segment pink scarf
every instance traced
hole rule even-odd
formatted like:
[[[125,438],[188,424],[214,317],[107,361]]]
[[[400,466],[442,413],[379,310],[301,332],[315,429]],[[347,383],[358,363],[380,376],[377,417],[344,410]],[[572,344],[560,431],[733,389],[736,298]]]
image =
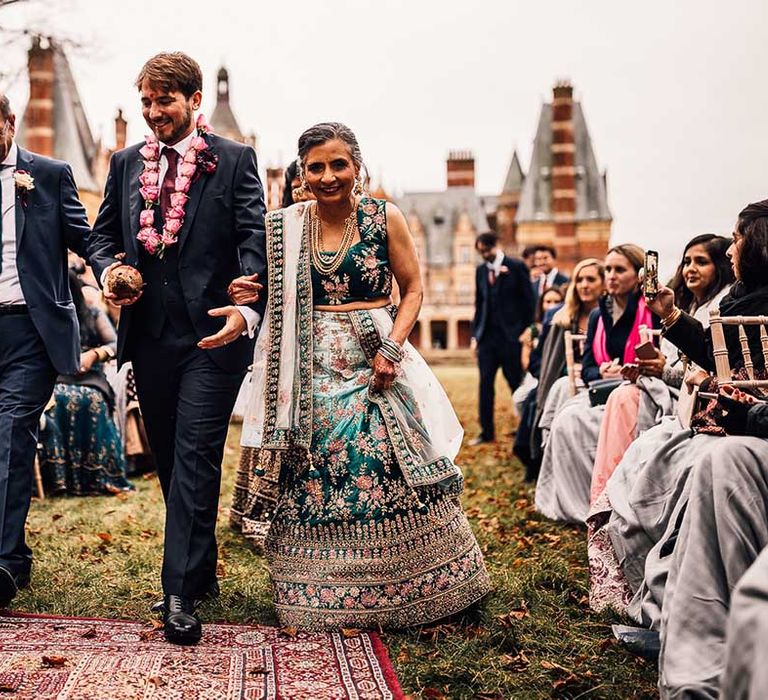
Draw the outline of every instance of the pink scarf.
[[[652,329],[652,313],[646,304],[642,294],[639,298],[634,322],[626,342],[623,357],[623,364],[633,363],[636,359],[635,348],[641,342],[639,326],[644,325]],[[595,361],[598,367],[605,362],[613,361],[607,350],[605,326],[601,314],[598,321],[592,348]]]

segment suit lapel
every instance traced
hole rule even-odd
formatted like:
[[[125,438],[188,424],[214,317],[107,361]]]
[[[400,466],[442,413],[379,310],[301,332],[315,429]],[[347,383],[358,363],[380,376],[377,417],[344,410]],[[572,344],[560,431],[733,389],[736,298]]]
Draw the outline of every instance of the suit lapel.
[[[130,162],[126,168],[127,174],[127,185],[129,193],[128,197],[129,207],[129,227],[127,239],[128,247],[126,251],[129,256],[128,262],[132,261],[137,262],[138,252],[136,236],[139,231],[139,225],[140,213],[144,206],[140,192],[140,186],[139,178],[143,170],[144,165],[140,155],[137,154],[136,160]]]
[[[184,222],[179,234],[179,250],[180,254],[184,246],[194,222],[195,217],[202,198],[203,193],[209,179],[216,174],[196,173],[196,179],[192,184],[188,193],[189,199],[186,204]],[[204,138],[209,148],[212,146],[209,135],[205,134]]]
[[[22,197],[21,189],[15,188],[15,196],[14,200],[16,231],[16,246],[18,251],[24,234],[26,229],[26,209]],[[17,155],[17,162],[15,170],[24,170],[30,173],[34,179],[33,163],[34,159],[31,153],[21,148],[18,148]],[[27,204],[31,194],[26,192]]]

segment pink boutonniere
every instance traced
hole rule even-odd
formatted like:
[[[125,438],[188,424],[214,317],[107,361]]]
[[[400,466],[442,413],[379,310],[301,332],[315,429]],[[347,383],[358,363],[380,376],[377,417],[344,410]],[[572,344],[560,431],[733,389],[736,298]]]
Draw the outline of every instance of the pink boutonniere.
[[[501,265],[499,269],[499,275],[501,275],[508,274],[510,270],[509,269],[506,265]]]
[[[178,243],[178,235],[183,225],[190,186],[203,174],[210,174],[216,171],[218,158],[204,140],[203,135],[212,131],[203,114],[198,117],[196,124],[198,135],[193,138],[178,167],[178,171],[170,201],[171,207],[166,213],[166,220],[163,224],[162,234],[154,226],[155,213],[154,209],[159,203],[161,184],[159,180],[159,165],[160,149],[158,139],[153,135],[145,136],[145,144],[139,152],[144,161],[144,169],[139,177],[140,193],[146,205],[140,216],[140,228],[137,234],[137,239],[149,254],[162,257],[165,249]]]
[[[28,193],[35,189],[34,183],[34,179],[28,171],[18,169],[13,171],[13,177],[16,189],[19,194],[22,206],[26,208],[28,201]]]

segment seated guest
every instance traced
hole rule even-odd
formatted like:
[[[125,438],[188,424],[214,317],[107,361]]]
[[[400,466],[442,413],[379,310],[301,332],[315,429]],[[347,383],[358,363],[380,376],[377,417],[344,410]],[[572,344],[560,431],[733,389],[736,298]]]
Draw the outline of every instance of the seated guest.
[[[582,367],[582,379],[588,385],[598,379],[616,379],[620,384],[622,364],[636,362],[635,347],[640,341],[640,326],[653,327],[655,320],[640,291],[638,273],[644,262],[644,250],[632,244],[613,247],[605,258],[605,278],[607,291],[589,317]],[[594,458],[604,406],[590,406],[588,397],[583,394],[575,397],[564,405],[554,419],[545,449],[536,492],[536,509],[551,519],[583,523],[587,515]]]
[[[121,441],[113,416],[114,402],[112,390],[104,374],[103,363],[113,358],[115,353],[116,334],[106,314],[97,307],[87,307],[82,292],[82,284],[74,272],[70,272],[70,285],[80,327],[81,345],[81,369],[77,375],[59,375],[54,389],[53,404],[45,413],[45,427],[40,436],[40,464],[45,490],[50,493],[67,493],[71,495],[87,495],[103,493],[115,493],[133,488],[126,478],[125,458]]]
[[[607,401],[599,437],[592,479],[591,499],[592,505],[588,518],[589,532],[588,548],[592,575],[590,598],[592,607],[597,610],[609,606],[624,612],[634,591],[627,583],[604,526],[612,515],[610,499],[605,492],[606,483],[638,434],[657,424],[665,414],[670,416],[672,405],[667,386],[674,391],[681,386],[683,375],[682,366],[676,347],[664,341],[662,351],[657,351],[657,360],[638,360],[640,379],[615,390]],[[705,325],[709,325],[709,309],[718,307],[721,299],[727,292],[733,279],[732,269],[726,251],[729,245],[728,239],[710,234],[696,237],[686,245],[683,256],[673,279],[672,286],[677,302]]]
[[[765,650],[768,643],[768,546],[762,551],[754,563],[739,580],[731,596],[726,635],[725,665],[720,686],[721,697],[731,700],[762,700],[768,687],[768,666],[765,662]]]
[[[606,527],[613,548],[635,594],[628,608],[628,613],[646,627],[658,628],[666,594],[666,584],[676,540],[687,504],[691,473],[699,459],[724,432],[717,424],[718,412],[717,404],[710,403],[705,411],[697,413],[692,423],[693,431],[681,428],[675,420],[666,421],[648,431],[634,442],[610,480],[606,489],[613,511]],[[722,316],[766,314],[768,302],[768,201],[747,206],[740,214],[734,235],[734,243],[728,250],[737,282],[719,305]],[[711,334],[698,321],[674,306],[674,293],[664,287],[651,307],[665,315],[666,326],[676,326],[665,333],[689,357],[707,371],[714,371]],[[728,345],[729,362],[735,379],[744,377],[738,332],[735,326],[726,326],[724,330]],[[756,327],[747,328],[747,339],[758,375],[764,372],[760,338]],[[700,382],[704,372],[690,378],[694,382]]]
[[[546,245],[537,245],[534,250],[534,266],[538,270],[538,274],[536,278],[532,283],[534,294],[536,300],[548,289],[555,287],[560,287],[568,283],[569,278],[558,270],[556,263],[557,254],[554,247]]]
[[[563,305],[557,310],[551,310],[544,315],[542,334],[532,355],[529,370],[539,381],[533,396],[528,399],[529,405],[525,406],[520,427],[516,436],[514,452],[526,467],[526,480],[534,480],[537,476],[541,458],[542,433],[539,425],[546,403],[554,413],[557,403],[564,403],[569,397],[566,379],[561,390],[552,390],[558,379],[563,378],[566,372],[564,337],[566,331],[578,334],[585,334],[589,315],[598,304],[598,300],[604,290],[604,271],[602,262],[592,257],[578,262],[574,269],[572,280],[567,289]]]
[[[707,452],[698,459],[692,471],[688,501],[674,548],[662,609],[660,671],[659,687],[662,697],[718,697],[718,686],[725,664],[725,637],[732,590],[768,544],[768,440],[768,404],[751,405],[754,399],[736,390],[720,399],[724,414],[722,425],[730,436],[717,439]],[[721,695],[730,699],[736,695]]]
[[[521,335],[519,339],[522,347],[521,354],[521,364],[526,373],[520,385],[513,394],[513,401],[518,414],[523,414],[523,405],[530,392],[537,387],[536,368],[531,366],[532,355],[540,343],[546,318],[546,326],[550,322],[555,310],[561,308],[565,293],[559,288],[550,288],[539,299],[536,306],[534,321]],[[540,361],[540,356],[533,359],[534,364]]]

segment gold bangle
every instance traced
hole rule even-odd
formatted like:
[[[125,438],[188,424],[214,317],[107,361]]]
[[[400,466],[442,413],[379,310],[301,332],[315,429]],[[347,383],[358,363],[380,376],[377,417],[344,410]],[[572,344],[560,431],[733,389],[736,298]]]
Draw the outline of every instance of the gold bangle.
[[[668,315],[661,319],[662,324],[666,330],[674,325],[678,321],[682,314],[681,308],[675,306],[671,312]]]

